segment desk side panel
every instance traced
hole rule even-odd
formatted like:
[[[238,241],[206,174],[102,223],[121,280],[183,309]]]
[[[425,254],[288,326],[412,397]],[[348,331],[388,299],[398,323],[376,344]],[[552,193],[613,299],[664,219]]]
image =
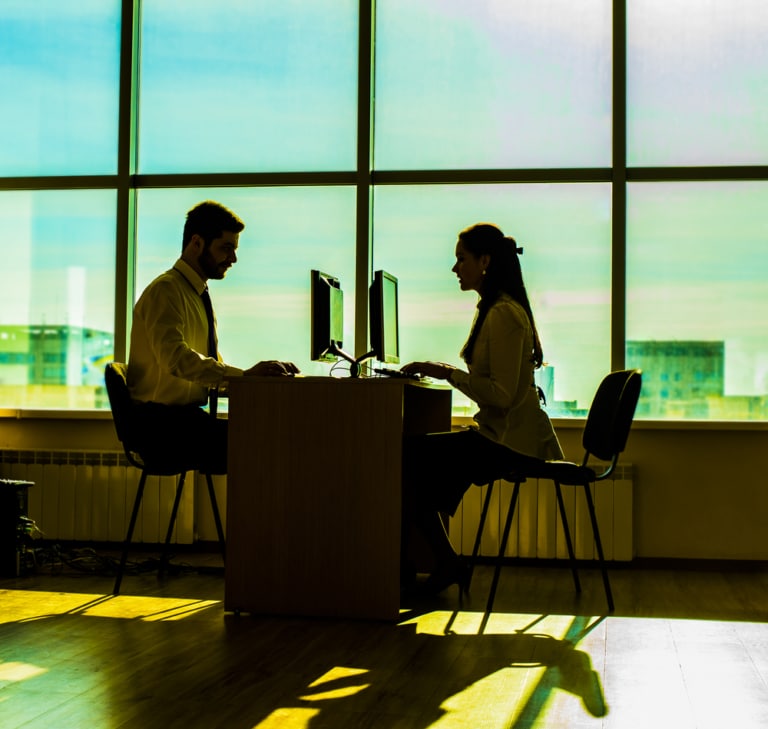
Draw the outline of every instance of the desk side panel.
[[[230,460],[228,480],[228,550],[226,570],[225,609],[249,612],[396,619],[399,608],[400,495],[401,447],[403,399],[402,387],[373,383],[308,379],[289,380],[252,380],[235,385],[230,394]]]

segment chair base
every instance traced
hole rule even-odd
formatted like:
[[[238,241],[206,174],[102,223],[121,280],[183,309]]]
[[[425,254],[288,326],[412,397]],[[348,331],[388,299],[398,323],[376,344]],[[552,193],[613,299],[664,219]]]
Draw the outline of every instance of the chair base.
[[[146,470],[142,470],[133,506],[126,537],[124,543],[112,593],[114,596],[119,594],[125,569],[128,554],[144,492],[147,478],[150,474]],[[186,472],[182,472],[179,476],[173,505],[165,540],[162,547],[158,571],[158,576],[163,576],[167,571],[167,555],[175,524],[186,478]],[[226,549],[225,538],[211,474],[204,474],[217,532],[218,540],[222,558],[226,560]]]
[[[520,485],[526,479],[513,476],[506,479],[514,484],[509,506],[506,517],[498,553],[493,560],[495,567],[491,585],[486,605],[486,614],[492,613],[502,566],[506,560],[505,556],[511,527],[518,500]],[[581,484],[584,488],[598,558],[597,562],[601,571],[609,612],[614,612],[614,603],[606,566],[591,492],[588,484]],[[581,593],[581,585],[578,572],[578,563],[576,559],[562,495],[561,483],[554,481],[561,523],[569,556],[568,560],[571,570],[576,593]],[[488,483],[471,557],[468,587],[469,587],[475,566],[478,562],[478,553],[495,482]]]

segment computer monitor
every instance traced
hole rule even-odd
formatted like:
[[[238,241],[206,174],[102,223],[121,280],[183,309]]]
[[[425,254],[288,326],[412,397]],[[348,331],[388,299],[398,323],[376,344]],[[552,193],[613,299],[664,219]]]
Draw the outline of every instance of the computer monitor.
[[[311,282],[310,297],[311,321],[311,333],[310,356],[313,361],[334,362],[340,357],[349,360],[355,359],[343,351],[343,331],[344,327],[343,306],[343,292],[338,278],[314,269],[310,273]]]
[[[380,362],[395,364],[400,362],[399,341],[398,280],[394,275],[383,270],[379,270],[374,273],[374,279],[369,290],[369,322],[371,349],[370,356]]]
[[[363,363],[373,358],[382,363],[399,363],[398,286],[398,279],[388,272],[381,270],[375,272],[373,281],[369,289],[369,325],[371,350],[357,359],[343,350],[343,294],[339,279],[313,268],[311,275],[311,355],[312,361],[334,362],[341,357],[350,363],[349,373],[351,377],[359,377]]]

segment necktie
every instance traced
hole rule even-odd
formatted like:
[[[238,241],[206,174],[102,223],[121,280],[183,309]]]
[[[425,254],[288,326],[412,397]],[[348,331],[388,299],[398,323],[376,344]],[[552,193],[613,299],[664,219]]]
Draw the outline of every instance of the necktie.
[[[218,359],[217,350],[217,344],[212,304],[207,286],[201,294],[201,298],[204,306],[208,323],[208,356]],[[209,390],[209,404],[210,412],[215,418],[217,413],[217,409],[218,391],[216,387]]]
[[[209,293],[207,288],[207,286],[201,294],[201,298],[205,309],[208,323],[208,356],[215,358],[217,358],[217,344],[214,320],[213,309]]]

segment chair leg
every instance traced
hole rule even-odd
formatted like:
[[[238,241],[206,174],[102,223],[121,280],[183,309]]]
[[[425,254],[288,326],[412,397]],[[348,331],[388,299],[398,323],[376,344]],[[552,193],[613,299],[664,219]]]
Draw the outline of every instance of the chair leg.
[[[213,482],[211,473],[205,474],[212,510],[217,531],[222,558],[226,560],[226,546],[224,533],[219,511]]]
[[[127,560],[127,555],[134,530],[146,482],[147,474],[142,470],[135,498],[127,532],[119,565],[112,593],[114,595],[118,595],[120,590],[123,574]]]
[[[514,483],[512,496],[505,523],[502,539],[496,561],[493,579],[486,607],[486,613],[490,614],[492,610],[500,574],[503,559],[507,544],[512,521],[518,497],[521,480]]]
[[[581,593],[581,587],[577,569],[577,564],[566,513],[560,484],[556,480],[554,483],[559,509],[562,524],[567,546],[573,578],[576,592]]]
[[[585,494],[586,499],[599,560],[609,611],[614,612],[614,603],[602,546],[594,505],[589,484],[584,484]]]
[[[166,567],[168,548],[171,540],[186,477],[186,472],[182,472],[179,476],[174,501],[166,535],[160,558],[158,573],[158,578],[164,574]]]
[[[469,568],[469,573],[467,581],[467,590],[470,587],[483,532],[488,510],[490,503],[495,481],[490,481],[487,485],[487,489],[481,513],[476,536],[471,557]]]

